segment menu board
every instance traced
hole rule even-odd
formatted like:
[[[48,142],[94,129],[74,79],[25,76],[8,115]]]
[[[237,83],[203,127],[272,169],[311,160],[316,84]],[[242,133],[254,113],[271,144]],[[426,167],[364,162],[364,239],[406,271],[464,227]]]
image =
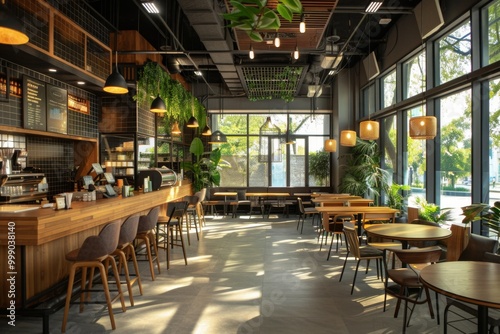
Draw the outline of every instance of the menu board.
[[[23,124],[24,128],[29,129],[46,131],[46,90],[45,83],[29,77],[25,76],[23,78]]]
[[[47,128],[47,131],[60,133],[67,134],[68,98],[67,91],[58,87],[51,85],[47,84],[46,87]]]

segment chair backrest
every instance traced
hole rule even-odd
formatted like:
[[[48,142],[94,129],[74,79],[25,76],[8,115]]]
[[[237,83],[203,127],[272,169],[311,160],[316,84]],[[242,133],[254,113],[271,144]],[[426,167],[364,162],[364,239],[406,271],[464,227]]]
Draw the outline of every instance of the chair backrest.
[[[188,205],[188,201],[179,201],[177,202],[169,202],[167,205],[167,215],[169,218],[168,222],[169,222],[173,219],[182,220],[183,217],[186,211]]]
[[[403,249],[396,249],[392,250],[396,256],[400,259],[402,263],[411,265],[435,263],[439,261],[441,255],[442,249],[438,246],[432,246],[430,247],[421,248]]]
[[[335,232],[343,232],[343,222],[348,221],[353,221],[355,220],[353,215],[345,214],[332,214],[327,212],[323,212],[322,215],[322,223],[323,227],[326,231],[334,233]]]
[[[323,201],[322,206],[329,207],[337,207],[344,206],[344,201],[334,201],[330,202],[324,202]]]
[[[138,215],[134,215],[129,217],[123,222],[123,223],[120,228],[119,245],[122,245],[133,242],[133,241],[136,237],[138,229],[139,222],[140,216]]]
[[[367,201],[348,201],[350,200],[346,201],[346,206],[359,207],[366,207],[371,205],[371,203]]]
[[[98,236],[91,236],[86,238],[83,243],[78,252],[76,259],[78,261],[94,260],[104,256],[110,254],[115,251],[118,245],[120,230],[121,220],[116,220],[105,225],[101,231]]]
[[[160,210],[159,206],[158,206],[151,209],[150,210],[147,215],[140,216],[138,228],[138,232],[145,232],[151,230],[156,227]]]
[[[194,195],[199,197],[199,202],[203,202],[205,200],[207,192],[207,189],[206,188],[202,188],[202,189],[194,194]]]
[[[189,207],[195,207],[198,202],[199,202],[199,197],[194,195],[190,195],[192,196],[184,196],[182,200],[187,202]],[[168,214],[168,211],[167,212]]]
[[[360,259],[359,238],[357,232],[353,223],[349,222],[344,222],[343,225],[343,229],[344,233],[347,243],[349,253],[353,255],[356,259]]]
[[[385,222],[390,223],[394,223],[395,221],[396,214],[394,213],[381,213],[371,212],[367,212],[363,214],[363,219],[365,222],[370,221]]]
[[[302,214],[306,213],[305,212],[305,210],[302,199],[299,197],[298,196],[297,200],[299,211]]]
[[[466,247],[462,252],[458,260],[461,261],[483,261],[485,252],[494,253],[498,250],[498,241],[494,239],[483,236],[476,234],[470,234],[469,241]]]

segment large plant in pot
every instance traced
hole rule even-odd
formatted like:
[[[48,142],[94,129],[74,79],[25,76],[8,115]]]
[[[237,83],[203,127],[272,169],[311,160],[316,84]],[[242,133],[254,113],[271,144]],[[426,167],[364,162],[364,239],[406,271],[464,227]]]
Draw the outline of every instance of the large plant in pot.
[[[355,146],[351,148],[351,153],[341,156],[342,162],[341,167],[344,173],[338,190],[342,193],[347,193],[364,197],[377,199],[383,191],[387,191],[388,187],[389,172],[380,168],[380,154],[378,146],[375,141],[366,141],[358,138]]]
[[[184,161],[181,165],[187,175],[192,177],[194,191],[196,192],[204,188],[215,186],[219,186],[221,180],[220,169],[224,167],[230,167],[230,164],[226,161],[221,159],[221,152],[219,147],[209,152],[204,152],[204,145],[200,138],[195,137],[191,143],[189,151],[194,155],[194,161]]]
[[[387,189],[386,193],[387,199],[386,205],[392,208],[399,210],[400,213],[396,219],[396,222],[403,223],[407,222],[407,214],[406,216],[407,208],[407,196],[408,198],[407,192],[412,188],[408,185],[401,185],[396,183],[392,183]]]

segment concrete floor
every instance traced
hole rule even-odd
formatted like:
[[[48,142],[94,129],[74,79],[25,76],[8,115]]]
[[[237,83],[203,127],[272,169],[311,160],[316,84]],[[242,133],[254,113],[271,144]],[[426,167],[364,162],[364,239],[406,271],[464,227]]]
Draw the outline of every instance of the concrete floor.
[[[160,250],[162,272],[152,281],[146,261],[139,263],[145,295],[139,295],[137,286],[134,287],[135,307],[129,307],[128,294],[124,294],[128,310],[123,314],[117,301],[113,307],[117,328],[112,332],[107,310],[101,305],[87,305],[83,313],[78,313],[78,305],[72,305],[66,333],[301,333],[402,333],[402,313],[399,318],[392,317],[396,300],[389,298],[387,311],[383,312],[383,285],[376,276],[375,265],[366,276],[361,266],[354,293],[350,296],[350,288],[354,272],[355,261],[351,260],[341,283],[339,277],[345,257],[345,245],[327,261],[327,247],[321,251],[310,219],[306,222],[302,236],[296,229],[297,217],[281,218],[271,215],[271,219],[243,216],[237,219],[225,217],[208,217],[198,242],[193,229],[191,233],[191,245],[187,246],[188,266],[184,265],[181,249],[175,247],[170,269],[166,271],[165,252]],[[443,333],[443,327],[430,318],[426,305],[418,305],[406,333]],[[0,333],[41,333],[41,319],[17,317],[16,328],[7,325],[6,319],[0,325]],[[62,309],[50,317],[50,333],[60,333],[63,314]],[[445,298],[441,297],[441,314]],[[449,329],[450,334],[458,332]]]

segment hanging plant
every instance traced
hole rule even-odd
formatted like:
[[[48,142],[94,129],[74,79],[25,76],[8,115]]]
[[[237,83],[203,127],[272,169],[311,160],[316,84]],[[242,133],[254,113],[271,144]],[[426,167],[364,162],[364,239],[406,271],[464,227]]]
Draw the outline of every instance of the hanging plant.
[[[159,126],[165,130],[169,128],[175,122],[179,122],[180,126],[187,122],[194,112],[194,116],[196,117],[201,128],[205,127],[206,119],[206,111],[204,106],[188,91],[184,87],[181,83],[171,77],[159,64],[152,62],[146,62],[139,74],[139,78],[137,82],[137,92],[133,99],[143,105],[149,106],[158,95],[163,99],[166,105],[167,109],[162,118],[163,123]]]
[[[267,7],[268,0],[231,0],[229,4],[233,7],[231,13],[223,14],[223,18],[231,22],[228,26],[245,31],[250,38],[256,42],[261,42],[264,40],[258,30],[278,30],[281,25],[280,17],[291,22],[294,14],[302,14],[302,5],[300,0],[279,0],[275,9]]]

